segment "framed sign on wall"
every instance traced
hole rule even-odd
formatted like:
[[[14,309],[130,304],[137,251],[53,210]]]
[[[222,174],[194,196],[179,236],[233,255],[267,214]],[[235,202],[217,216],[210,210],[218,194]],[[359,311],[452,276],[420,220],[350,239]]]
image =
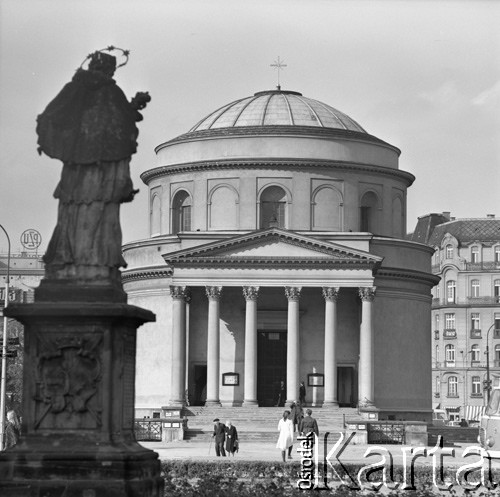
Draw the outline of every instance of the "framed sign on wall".
[[[239,373],[233,372],[229,372],[231,373],[223,373],[222,378],[222,382],[223,386],[239,386]]]
[[[320,373],[310,373],[312,374],[308,374],[308,386],[323,387],[324,385],[324,375]]]

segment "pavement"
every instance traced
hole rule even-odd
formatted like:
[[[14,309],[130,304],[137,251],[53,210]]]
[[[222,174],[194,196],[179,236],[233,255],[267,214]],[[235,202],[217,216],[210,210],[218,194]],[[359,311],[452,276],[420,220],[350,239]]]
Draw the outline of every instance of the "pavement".
[[[354,445],[348,444],[342,452],[340,446],[330,457],[330,461],[336,461],[335,456],[343,463],[351,463],[360,464],[364,466],[378,462],[385,456],[388,461],[392,455],[394,465],[403,465],[404,449],[409,447],[401,445]],[[212,461],[223,459],[216,456],[213,443],[208,438],[206,443],[185,441],[181,442],[140,442],[145,447],[151,449],[158,453],[161,460]],[[275,447],[275,443],[244,442],[240,441],[240,451],[229,459],[248,461],[260,461],[281,462],[281,451]],[[480,456],[476,454],[464,457],[464,451],[469,447],[477,447],[477,445],[468,443],[457,443],[440,450],[453,452],[448,455],[443,451],[443,467],[457,467],[476,463],[480,460]],[[414,460],[416,465],[432,466],[433,460],[432,454],[425,457],[418,457]],[[301,459],[301,454],[296,451],[299,446],[296,441],[292,454],[292,461]],[[325,454],[323,440],[318,449],[320,461],[322,462]],[[492,467],[500,469],[500,459],[492,459]],[[330,452],[335,447],[335,442],[329,442],[326,450]],[[427,446],[427,453],[432,450],[434,446]],[[439,453],[437,453],[437,464],[439,464]],[[367,454],[368,449],[372,451],[372,455]],[[410,457],[406,461],[409,466]],[[383,448],[377,452],[378,447]]]

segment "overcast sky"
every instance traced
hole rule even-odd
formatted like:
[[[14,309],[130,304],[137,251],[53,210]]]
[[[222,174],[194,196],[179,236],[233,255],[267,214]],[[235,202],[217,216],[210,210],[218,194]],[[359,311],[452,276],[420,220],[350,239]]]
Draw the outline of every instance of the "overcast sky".
[[[350,115],[370,133],[402,149],[400,168],[417,176],[408,194],[408,227],[412,230],[418,217],[429,212],[451,211],[455,217],[484,217],[488,212],[499,215],[500,97],[500,3],[495,1],[421,0],[338,1],[334,0],[95,0],[0,0],[0,223],[9,231],[14,252],[20,249],[19,234],[29,227],[41,231],[45,248],[56,222],[57,202],[52,196],[61,172],[61,162],[37,154],[36,119],[90,52],[112,45],[131,50],[130,62],[116,73],[115,80],[130,98],[138,91],[149,91],[152,99],[139,126],[139,150],[131,162],[133,180],[140,193],[132,204],[122,205],[122,225],[125,242],[148,237],[147,187],[139,179],[140,173],[156,165],[154,147],[185,132],[208,113],[229,102],[276,86],[276,71],[269,66],[279,55],[287,65],[281,76],[282,89],[299,91],[306,97],[320,100]],[[0,233],[0,251],[6,251],[5,237]]]

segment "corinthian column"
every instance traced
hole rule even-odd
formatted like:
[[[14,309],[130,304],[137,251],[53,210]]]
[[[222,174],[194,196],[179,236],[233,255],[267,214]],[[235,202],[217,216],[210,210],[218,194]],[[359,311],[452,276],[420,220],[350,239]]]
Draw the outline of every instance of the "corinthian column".
[[[170,405],[183,406],[184,402],[185,374],[186,342],[185,326],[186,318],[185,305],[186,287],[180,286],[170,286],[170,292],[172,300],[172,365]]]
[[[323,407],[338,407],[337,392],[337,362],[336,358],[337,340],[337,304],[339,288],[327,287],[323,287],[322,291],[325,301],[325,331],[324,354],[324,398]]]
[[[287,403],[291,402],[297,399],[298,395],[299,381],[299,303],[301,287],[285,287],[285,291],[288,301],[287,337]]]
[[[358,403],[360,407],[372,407],[374,400],[374,390],[373,337],[373,302],[375,294],[375,287],[359,288],[359,295],[362,302],[362,314],[360,330],[359,378],[358,397]]]
[[[207,377],[206,400],[206,405],[220,405],[219,394],[219,378],[220,344],[219,321],[220,317],[219,306],[220,297],[222,292],[222,287],[212,286],[206,286],[206,294],[208,298],[208,318],[207,349]]]
[[[245,333],[244,379],[244,406],[258,406],[257,395],[257,302],[259,287],[243,287],[243,292],[246,302]]]

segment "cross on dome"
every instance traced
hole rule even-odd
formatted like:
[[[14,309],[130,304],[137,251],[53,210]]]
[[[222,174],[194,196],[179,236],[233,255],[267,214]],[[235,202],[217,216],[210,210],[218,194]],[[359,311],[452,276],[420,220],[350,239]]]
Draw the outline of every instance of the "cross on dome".
[[[278,80],[277,89],[280,90],[281,90],[280,81],[280,70],[283,70],[284,67],[287,67],[287,64],[284,64],[284,61],[280,60],[280,59],[279,55],[277,61],[274,61],[274,64],[272,64],[269,66],[276,68],[278,72]]]

